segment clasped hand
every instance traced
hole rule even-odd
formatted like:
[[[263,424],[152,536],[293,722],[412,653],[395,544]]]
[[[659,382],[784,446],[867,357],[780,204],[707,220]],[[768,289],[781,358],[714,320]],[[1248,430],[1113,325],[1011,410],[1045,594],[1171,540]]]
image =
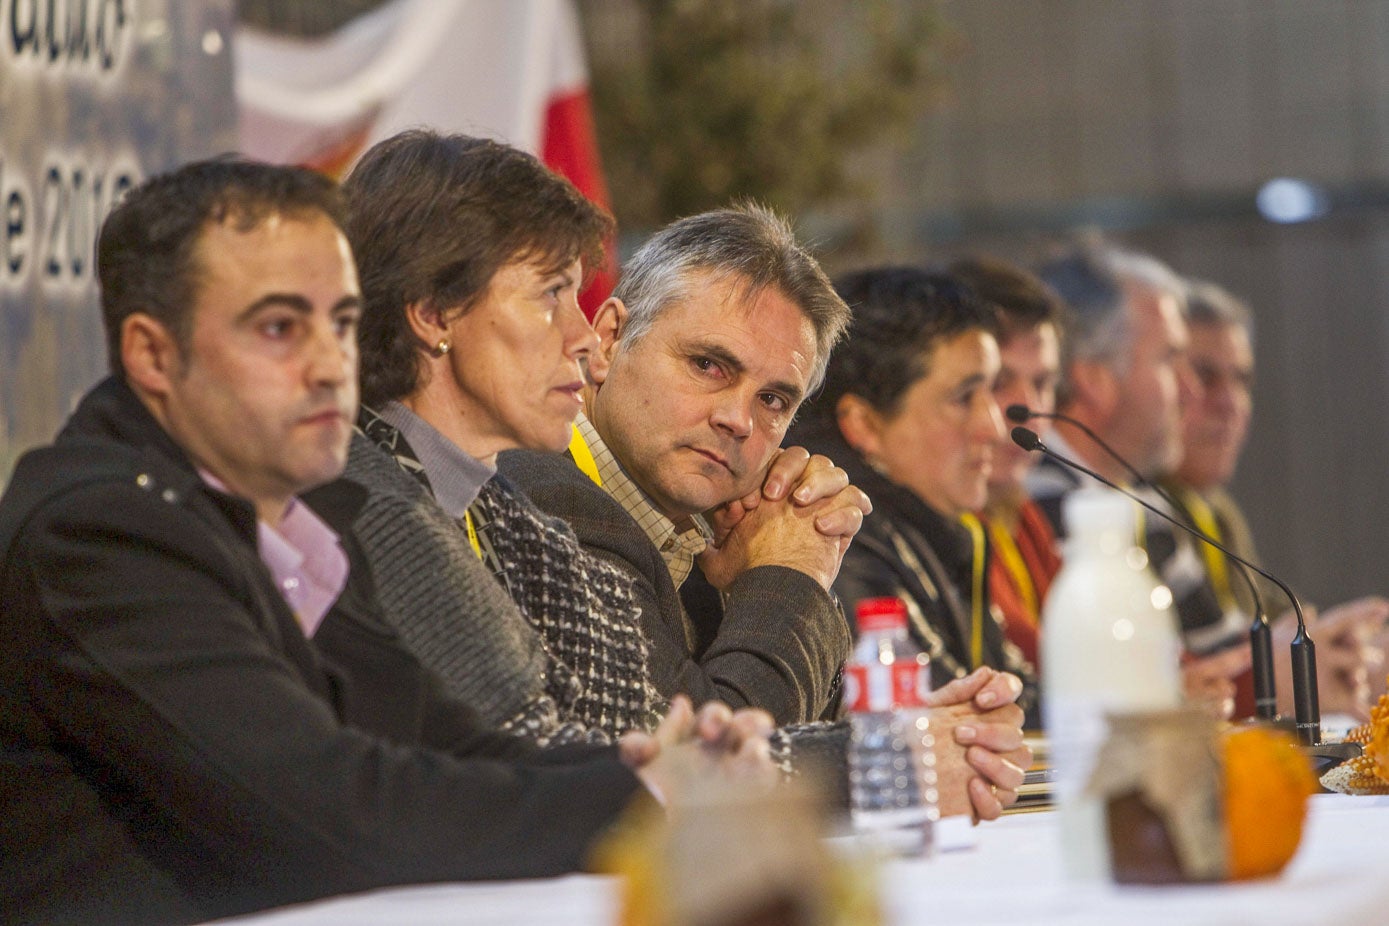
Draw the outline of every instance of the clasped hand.
[[[763,565],[782,565],[808,574],[828,590],[837,574],[845,552],[873,506],[865,493],[850,484],[848,474],[824,457],[798,447],[781,450],[773,460],[760,488],[707,514],[714,531],[714,544],[700,557],[701,570],[715,587],[723,589],[746,570]]]
[[[768,738],[773,728],[773,719],[765,710],[745,708],[734,711],[720,701],[706,702],[696,713],[686,695],[678,695],[672,701],[669,711],[653,732],[629,732],[618,741],[619,756],[663,803],[679,802],[689,791],[693,782],[708,776],[722,776],[744,787],[753,789],[769,787],[777,780],[778,772],[770,757]]]

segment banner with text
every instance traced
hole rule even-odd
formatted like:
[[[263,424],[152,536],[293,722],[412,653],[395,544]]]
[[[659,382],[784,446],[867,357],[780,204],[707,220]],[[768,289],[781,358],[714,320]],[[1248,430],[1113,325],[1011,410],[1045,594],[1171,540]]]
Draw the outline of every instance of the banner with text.
[[[50,440],[80,395],[108,370],[93,267],[94,242],[102,220],[121,194],[147,176],[184,161],[236,148],[231,59],[233,0],[0,0],[0,485],[23,450]]]

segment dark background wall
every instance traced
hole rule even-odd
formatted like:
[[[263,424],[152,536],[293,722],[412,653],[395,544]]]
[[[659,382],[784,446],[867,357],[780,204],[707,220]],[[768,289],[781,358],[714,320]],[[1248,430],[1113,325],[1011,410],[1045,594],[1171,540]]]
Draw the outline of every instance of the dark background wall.
[[[922,115],[911,140],[864,160],[879,178],[882,256],[924,261],[955,250],[982,248],[1029,260],[1062,230],[1083,226],[1102,229],[1171,263],[1180,273],[1219,282],[1249,300],[1256,313],[1257,378],[1252,439],[1235,481],[1267,561],[1312,600],[1327,604],[1361,593],[1388,592],[1389,512],[1383,462],[1389,458],[1389,202],[1389,3],[1372,0],[946,0],[938,6],[959,39],[947,103]],[[1254,205],[1257,189],[1276,176],[1302,178],[1323,188],[1329,211],[1313,222],[1279,226],[1262,218]]]
[[[78,399],[108,369],[92,257],[96,232],[113,202],[130,186],[175,164],[235,148],[231,50],[233,18],[231,0],[98,0],[57,4],[43,0],[0,0],[0,486],[25,448],[48,442]]]

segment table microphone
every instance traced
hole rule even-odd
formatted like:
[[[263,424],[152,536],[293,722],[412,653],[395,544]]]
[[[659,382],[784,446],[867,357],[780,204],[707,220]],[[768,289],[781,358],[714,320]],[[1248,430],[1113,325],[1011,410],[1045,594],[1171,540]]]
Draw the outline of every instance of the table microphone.
[[[1299,737],[1306,746],[1320,746],[1320,725],[1314,644],[1307,635],[1302,607],[1297,597],[1284,582],[1235,554],[1219,543],[1174,518],[1140,497],[1090,469],[1053,451],[1044,444],[1035,432],[1025,427],[1017,426],[1012,429],[1011,436],[1014,442],[1024,450],[1039,452],[1069,468],[1080,472],[1121,493],[1163,519],[1212,546],[1234,561],[1265,577],[1279,587],[1291,601],[1298,624],[1298,632],[1291,644],[1291,657],[1296,727]]]
[[[1277,716],[1276,687],[1272,648],[1271,631],[1260,592],[1241,560],[1235,564],[1251,594],[1255,609],[1254,618],[1249,629],[1256,717],[1266,720],[1274,720]],[[1011,404],[1005,411],[1005,416],[1016,424],[1022,424],[1032,418],[1057,420],[1075,426],[1131,475],[1137,484],[1146,486],[1162,497],[1174,512],[1182,513],[1185,508],[1161,486],[1149,480],[1080,420],[1060,413],[1035,411],[1022,404]],[[1178,524],[1204,542],[1224,551],[1216,541],[1192,525]],[[1168,521],[1173,519],[1164,514]]]

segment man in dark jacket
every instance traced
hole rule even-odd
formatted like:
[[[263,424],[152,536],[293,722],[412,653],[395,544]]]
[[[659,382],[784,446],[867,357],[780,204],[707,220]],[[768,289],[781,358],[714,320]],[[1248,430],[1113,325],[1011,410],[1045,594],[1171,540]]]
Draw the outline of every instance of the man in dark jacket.
[[[801,402],[821,381],[830,353],[848,321],[848,309],[784,220],[766,210],[747,206],[684,218],[653,236],[624,266],[621,285],[594,317],[601,347],[590,356],[591,386],[569,456],[515,451],[499,455],[498,468],[527,492],[540,508],[569,522],[582,543],[632,576],[650,648],[653,681],[663,691],[764,707],[782,724],[810,720],[832,712],[833,678],[849,647],[848,626],[829,590],[869,504],[829,458],[778,448]],[[1021,746],[1020,679],[984,670],[965,684],[937,693],[938,756],[944,812],[996,817],[1013,798],[1028,756]],[[956,723],[969,731],[957,740],[949,732]],[[714,511],[712,530],[699,516]]]
[[[307,490],[352,494],[356,487],[334,480],[341,471],[356,404],[357,281],[332,184],[305,171],[224,160],[190,166],[137,189],[104,225],[97,258],[113,376],[89,392],[54,444],[23,457],[0,504],[0,584],[7,641],[0,653],[0,916],[7,922],[175,923],[200,920],[380,885],[456,879],[543,876],[575,869],[595,837],[645,782],[669,795],[675,785],[667,765],[694,750],[659,748],[693,733],[689,709],[678,706],[656,738],[631,738],[616,748],[541,752],[483,728],[465,705],[448,699],[376,616],[372,590],[345,525],[324,523],[296,498]],[[755,765],[762,717],[734,723],[714,710],[703,730]]]
[[[833,682],[849,647],[848,627],[828,590],[846,545],[861,520],[861,493],[839,480],[827,460],[811,464],[803,490],[811,504],[790,497],[786,473],[806,468],[806,454],[783,459],[780,491],[759,492],[786,426],[848,318],[847,309],[783,221],[765,210],[741,208],[687,218],[660,232],[626,265],[618,294],[600,309],[594,321],[603,346],[588,361],[596,386],[588,390],[574,450],[591,464],[587,473],[553,454],[519,452],[501,455],[498,469],[525,489],[542,510],[568,520],[583,543],[633,576],[650,650],[651,677],[660,692],[766,708],[780,724],[815,720],[831,709]],[[732,541],[705,552],[714,530],[700,514],[750,494],[759,504],[729,533]],[[718,588],[699,609],[682,606],[680,589],[697,572]],[[816,521],[840,530],[817,531]]]

